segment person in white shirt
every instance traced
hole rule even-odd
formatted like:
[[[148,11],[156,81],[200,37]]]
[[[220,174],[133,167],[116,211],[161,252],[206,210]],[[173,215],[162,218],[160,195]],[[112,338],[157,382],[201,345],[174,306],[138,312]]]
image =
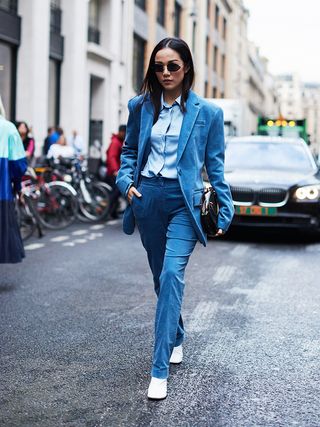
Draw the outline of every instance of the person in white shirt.
[[[78,133],[75,129],[74,131],[73,129],[71,137],[68,139],[68,143],[74,150],[77,155],[83,155],[84,148],[83,143],[83,139]]]
[[[61,134],[57,142],[51,145],[47,155],[47,158],[52,158],[56,159],[63,158],[72,158],[76,156],[76,154],[75,149],[71,146],[67,145],[66,139],[64,135],[62,134]]]

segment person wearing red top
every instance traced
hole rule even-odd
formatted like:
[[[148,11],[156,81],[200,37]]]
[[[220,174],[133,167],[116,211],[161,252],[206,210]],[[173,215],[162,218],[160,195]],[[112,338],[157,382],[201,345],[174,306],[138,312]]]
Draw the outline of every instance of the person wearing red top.
[[[113,134],[111,138],[111,142],[108,148],[106,153],[107,159],[106,158],[107,175],[106,179],[108,183],[112,186],[113,191],[110,195],[110,216],[114,219],[118,217],[117,213],[118,203],[119,198],[121,194],[116,184],[116,179],[118,172],[120,168],[120,158],[122,151],[123,144],[125,139],[126,131],[126,125],[120,125],[118,130],[118,134]]]

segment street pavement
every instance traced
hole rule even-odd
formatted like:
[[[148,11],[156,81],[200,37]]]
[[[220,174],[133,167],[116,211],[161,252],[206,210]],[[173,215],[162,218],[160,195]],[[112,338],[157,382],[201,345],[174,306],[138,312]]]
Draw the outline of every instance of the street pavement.
[[[167,399],[159,402],[148,401],[146,397],[151,363],[155,298],[145,253],[137,233],[129,237],[122,233],[120,220],[105,224],[77,224],[59,232],[50,232],[42,239],[32,238],[26,242],[27,257],[21,265],[0,265],[0,426],[55,426],[164,426],[247,426],[320,426],[320,244],[316,239],[258,232],[230,233],[228,238],[210,241],[206,249],[198,244],[188,264],[183,312],[187,334],[182,365],[171,367]]]

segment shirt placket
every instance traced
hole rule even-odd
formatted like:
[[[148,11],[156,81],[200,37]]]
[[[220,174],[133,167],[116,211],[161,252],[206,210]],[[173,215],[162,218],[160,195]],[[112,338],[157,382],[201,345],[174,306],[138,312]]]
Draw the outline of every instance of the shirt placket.
[[[170,108],[164,107],[168,110],[167,114],[169,118],[169,121],[167,125],[166,124],[166,129],[164,134],[163,137],[163,165],[161,169],[165,166],[165,159],[167,148],[168,136],[167,135],[170,129],[172,123],[173,115],[173,104]]]

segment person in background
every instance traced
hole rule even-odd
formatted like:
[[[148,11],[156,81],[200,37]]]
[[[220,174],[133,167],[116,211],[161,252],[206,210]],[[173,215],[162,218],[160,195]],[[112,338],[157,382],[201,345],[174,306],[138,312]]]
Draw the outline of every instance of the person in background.
[[[33,137],[29,136],[30,132],[29,128],[26,122],[21,121],[17,123],[17,128],[19,133],[22,140],[25,151],[26,157],[29,164],[32,160],[34,155],[35,147],[35,142]]]
[[[108,184],[112,186],[112,192],[110,196],[110,217],[114,219],[118,217],[117,213],[118,205],[118,201],[121,194],[116,184],[116,179],[118,172],[120,168],[120,158],[122,151],[122,147],[125,139],[126,131],[126,125],[120,125],[118,130],[118,134],[113,134],[111,138],[111,142],[106,152],[106,159],[107,175],[106,179]]]
[[[53,136],[55,133],[55,127],[49,127],[47,131],[47,135],[44,141],[43,150],[42,148],[42,153],[45,157],[46,156],[52,144],[53,143],[57,141],[55,141],[53,142]]]
[[[74,148],[68,145],[67,146],[67,141],[62,129],[58,128],[57,132],[59,133],[59,138],[56,143],[55,143],[51,145],[47,154],[47,158],[49,159],[70,158],[75,157],[75,152]]]
[[[4,119],[4,111],[0,98],[0,263],[16,263],[21,262],[25,255],[23,245],[17,220],[14,207],[14,201],[15,193],[19,193],[21,189],[21,179],[27,168],[27,161],[24,147],[19,134],[14,124]]]
[[[83,146],[83,138],[78,134],[77,130],[73,130],[72,133],[71,137],[68,139],[68,143],[74,150],[77,156],[83,156],[84,147]]]

